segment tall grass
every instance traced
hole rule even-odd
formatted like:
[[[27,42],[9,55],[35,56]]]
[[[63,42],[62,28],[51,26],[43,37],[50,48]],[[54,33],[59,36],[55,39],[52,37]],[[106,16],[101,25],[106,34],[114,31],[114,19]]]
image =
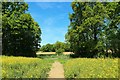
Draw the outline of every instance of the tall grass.
[[[117,57],[116,59],[109,59],[111,58],[104,59],[100,59],[84,58],[76,58],[78,59],[73,59],[69,60],[64,64],[65,76],[67,78],[118,78],[118,61]]]
[[[11,57],[3,56],[2,59],[2,78],[47,78],[48,75],[47,74],[50,69],[51,65],[52,62],[48,60],[44,60],[37,58],[33,58],[19,57]]]

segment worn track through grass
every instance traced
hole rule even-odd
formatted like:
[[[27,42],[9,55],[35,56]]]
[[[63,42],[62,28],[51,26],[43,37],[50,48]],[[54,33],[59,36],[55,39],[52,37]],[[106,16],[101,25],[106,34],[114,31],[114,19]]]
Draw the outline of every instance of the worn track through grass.
[[[48,76],[49,80],[51,78],[64,78],[64,71],[63,66],[60,62],[56,61],[55,61],[52,66],[51,71],[47,74],[49,74],[49,78]]]

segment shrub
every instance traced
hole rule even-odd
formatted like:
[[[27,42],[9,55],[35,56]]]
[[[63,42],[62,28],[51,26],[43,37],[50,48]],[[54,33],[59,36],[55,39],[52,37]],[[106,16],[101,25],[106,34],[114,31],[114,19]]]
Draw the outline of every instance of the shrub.
[[[63,54],[64,50],[65,49],[58,48],[60,49],[56,50],[56,54],[61,55],[59,54]]]

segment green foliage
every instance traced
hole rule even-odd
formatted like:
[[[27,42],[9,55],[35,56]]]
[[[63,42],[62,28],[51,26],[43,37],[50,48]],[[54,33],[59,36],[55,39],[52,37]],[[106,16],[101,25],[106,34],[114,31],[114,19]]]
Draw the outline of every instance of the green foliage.
[[[70,44],[68,43],[61,42],[57,41],[57,42],[53,44],[49,44],[43,45],[40,49],[41,51],[46,52],[52,52],[59,51],[60,48],[62,50],[68,52],[70,51]]]
[[[120,57],[120,44],[119,46],[120,42],[120,36],[119,38],[120,32],[120,16],[119,12],[120,14],[119,8],[120,10],[120,2],[116,3],[108,3],[107,8],[108,6],[108,11],[109,15],[108,13],[109,17],[109,24],[107,25],[108,27],[106,31],[107,37],[108,40],[106,41],[110,44],[107,45],[109,49],[113,50],[112,51],[112,55],[116,57]]]
[[[59,50],[57,51],[62,51],[69,52],[70,51],[70,47],[69,43],[66,43],[57,41],[54,45],[55,51]],[[61,49],[62,50],[60,50],[60,49]]]
[[[114,54],[120,51],[120,49],[118,47],[119,41],[117,33],[119,33],[119,27],[120,23],[119,21],[120,17],[118,8],[119,9],[120,8],[119,3],[110,3],[92,2],[72,2],[71,6],[73,10],[73,13],[69,15],[70,20],[70,24],[68,28],[68,31],[65,37],[66,37],[67,42],[71,43],[70,44],[70,47],[73,52],[77,55],[83,57],[93,57],[99,53],[105,53],[105,49],[107,52],[107,50],[112,49],[114,52]],[[114,39],[113,35],[116,35],[116,41],[118,41],[114,44],[117,46],[112,46],[114,45],[111,41],[115,42],[115,37]],[[107,37],[111,37],[111,39],[109,38]],[[118,54],[117,55],[118,57]]]
[[[53,44],[45,44],[47,45],[43,45],[40,49],[41,51],[46,52],[54,52],[55,51],[54,46]]]
[[[39,46],[40,48],[41,37],[40,39],[41,31],[39,25],[34,20],[31,16],[30,14],[26,13],[26,12],[28,9],[28,4],[24,2],[2,2],[2,33],[3,31],[2,40],[3,40],[2,43],[2,54],[6,55],[23,56],[36,56],[36,53],[35,53],[38,49]]]
[[[64,51],[65,50],[60,48],[56,50],[56,54],[60,55],[61,53],[62,55]]]
[[[2,78],[46,78],[48,77],[47,73],[50,71],[51,63],[49,60],[44,60],[37,58],[32,58],[18,57],[11,57],[3,56],[2,59]]]
[[[57,41],[54,45],[55,49],[58,50],[59,48],[64,49],[64,43],[62,42]]]
[[[118,78],[118,70],[119,72],[118,65],[118,58],[112,59],[108,58],[104,59],[102,58],[96,59],[82,58],[80,59],[81,58],[75,59],[68,60],[64,65],[65,74],[64,72],[65,76],[65,78],[69,79],[74,78]]]

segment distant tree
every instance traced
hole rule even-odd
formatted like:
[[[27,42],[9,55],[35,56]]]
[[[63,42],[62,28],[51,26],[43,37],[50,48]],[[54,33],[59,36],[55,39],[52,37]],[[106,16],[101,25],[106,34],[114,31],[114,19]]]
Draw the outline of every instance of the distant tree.
[[[62,49],[64,49],[64,43],[62,42],[57,41],[54,45],[55,50],[57,50],[61,48]]]
[[[63,42],[57,41],[54,45],[55,50],[56,54],[60,55],[61,54],[65,51],[65,46]]]
[[[46,52],[52,52],[59,51],[57,52],[62,51],[65,52],[63,51],[69,52],[70,50],[70,45],[67,43],[62,42],[58,41],[57,42],[53,44],[49,44],[43,45],[40,49],[41,51]]]
[[[60,48],[56,50],[56,54],[58,55],[63,54],[64,50],[65,49]]]
[[[28,4],[24,2],[2,2],[2,34],[3,32],[2,37],[2,54],[5,55],[22,56],[28,56],[32,57],[36,56],[36,50],[37,52],[39,45],[40,47],[41,37],[40,39],[41,33],[41,31],[39,25],[34,20],[31,16],[30,14],[26,13],[26,12],[28,9]]]
[[[45,44],[47,45],[43,45],[40,49],[41,51],[46,52],[54,52],[55,50],[53,44]]]

